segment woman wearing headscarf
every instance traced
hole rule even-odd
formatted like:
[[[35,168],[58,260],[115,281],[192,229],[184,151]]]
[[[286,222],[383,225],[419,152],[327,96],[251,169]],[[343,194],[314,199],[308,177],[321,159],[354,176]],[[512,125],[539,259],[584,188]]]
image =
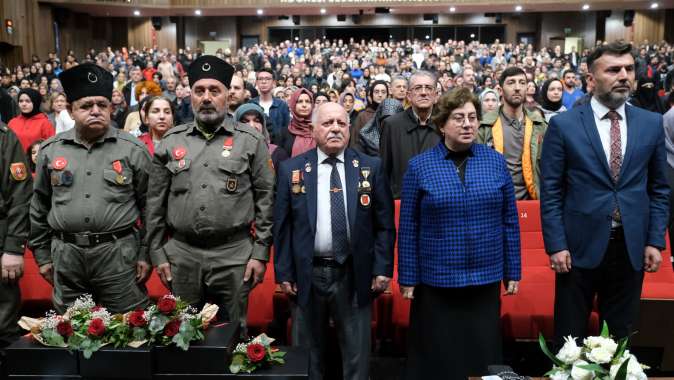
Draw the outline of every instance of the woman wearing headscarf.
[[[380,138],[384,120],[389,117],[405,110],[401,102],[395,99],[388,98],[383,100],[377,109],[374,117],[361,129],[358,144],[355,148],[368,155],[375,156],[379,156]]]
[[[279,137],[278,144],[281,147],[293,157],[312,149],[316,146],[312,133],[311,117],[314,106],[313,94],[307,89],[301,88],[293,93],[289,101],[289,107],[292,117],[289,125],[287,129],[283,129]]]
[[[349,121],[352,129],[359,112],[355,110],[355,103],[356,99],[353,93],[347,91],[343,93],[339,98],[339,104],[343,106],[347,113],[349,117]]]
[[[647,110],[658,113],[663,114],[668,110],[666,108],[662,103],[658,95],[658,90],[654,78],[650,78],[646,75],[642,75],[638,78],[636,91],[630,102],[631,105]]]
[[[234,120],[251,126],[263,135],[267,144],[274,168],[278,168],[279,163],[288,158],[289,158],[288,154],[283,148],[271,143],[269,133],[266,127],[266,120],[264,110],[258,105],[254,103],[244,103],[237,108],[234,114]]]
[[[14,132],[21,143],[24,151],[35,141],[41,139],[45,140],[54,135],[55,131],[46,114],[40,112],[40,106],[42,102],[42,98],[38,91],[29,88],[20,90],[18,97],[18,103],[20,114],[11,120],[8,124],[9,128]]]
[[[375,80],[368,89],[367,95],[368,99],[367,107],[362,111],[358,115],[355,122],[351,128],[353,132],[349,145],[353,147],[357,146],[359,137],[360,130],[373,118],[380,103],[389,96],[389,92],[387,82],[380,80]]]
[[[486,88],[480,93],[479,98],[480,103],[482,115],[486,114],[490,112],[498,110],[500,104],[499,99],[500,97],[497,91],[491,88]]]
[[[539,109],[542,113],[547,123],[549,123],[551,118],[556,115],[567,110],[562,103],[563,89],[563,84],[561,80],[554,78],[555,79],[550,79],[544,82],[540,92],[539,105]]]

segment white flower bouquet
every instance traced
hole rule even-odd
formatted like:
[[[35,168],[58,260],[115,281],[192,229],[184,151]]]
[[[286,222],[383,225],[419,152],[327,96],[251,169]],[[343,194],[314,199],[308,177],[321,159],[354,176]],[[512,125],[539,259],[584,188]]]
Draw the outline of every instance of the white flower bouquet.
[[[628,338],[623,338],[616,343],[610,336],[607,324],[605,322],[600,336],[594,336],[583,339],[583,346],[578,346],[575,338],[570,336],[565,338],[565,343],[555,356],[551,353],[542,334],[539,335],[539,342],[543,352],[553,363],[553,368],[544,375],[553,380],[643,380],[648,379],[644,371],[650,367],[639,363],[636,357],[627,350]]]

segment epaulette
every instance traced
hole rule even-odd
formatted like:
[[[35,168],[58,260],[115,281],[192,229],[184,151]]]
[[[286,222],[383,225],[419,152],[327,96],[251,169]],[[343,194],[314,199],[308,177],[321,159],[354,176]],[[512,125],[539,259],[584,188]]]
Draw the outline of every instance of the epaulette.
[[[130,142],[139,147],[146,149],[146,145],[142,142],[137,138],[128,132],[127,132],[123,130],[119,130],[117,136],[119,139]]]
[[[171,128],[167,131],[165,132],[164,137],[168,136],[169,135],[178,133],[186,131],[189,128],[193,125],[193,121],[192,123],[187,123],[178,125]]]

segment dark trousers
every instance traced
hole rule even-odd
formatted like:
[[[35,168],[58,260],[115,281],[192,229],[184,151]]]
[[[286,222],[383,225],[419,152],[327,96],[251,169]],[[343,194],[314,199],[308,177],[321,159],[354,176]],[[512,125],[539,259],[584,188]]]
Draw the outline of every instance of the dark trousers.
[[[502,364],[502,343],[500,325],[500,281],[492,284],[459,288],[440,288],[423,285],[415,287],[411,308],[408,342],[408,358],[404,379],[411,380],[441,379],[446,380],[464,380],[471,376],[479,376],[486,375],[488,365]]]
[[[669,217],[668,228],[670,244],[670,247],[674,247],[674,194],[674,168],[666,164],[666,173],[668,184],[670,188],[669,207]],[[667,264],[663,262],[663,266]]]
[[[633,331],[638,319],[639,304],[644,274],[642,270],[634,270],[629,259],[622,229],[617,229],[612,231],[610,240],[602,262],[597,268],[589,269],[574,267],[572,261],[572,268],[570,272],[556,275],[555,299],[555,344],[558,349],[563,345],[564,337],[569,335],[581,339],[587,336],[588,319],[593,307],[595,295],[597,299],[601,323],[605,321],[608,325],[611,335],[619,339],[628,335]]]
[[[352,262],[350,259],[345,265],[337,267],[321,266],[314,266],[312,275],[311,296],[307,307],[294,306],[292,311],[294,323],[292,333],[293,345],[308,348],[310,353],[309,368],[309,379],[314,380],[321,380],[324,376],[325,366],[324,362],[326,347],[327,328],[330,318],[334,322],[337,332],[337,336],[342,358],[343,378],[351,380],[367,380],[369,375],[371,302],[364,306],[358,306],[353,283],[353,275]]]
[[[14,284],[8,284],[0,282],[0,348],[6,345],[19,337],[19,329],[17,323],[19,316],[19,312],[21,304],[21,297],[20,288],[18,282]],[[0,257],[3,255],[0,251]]]

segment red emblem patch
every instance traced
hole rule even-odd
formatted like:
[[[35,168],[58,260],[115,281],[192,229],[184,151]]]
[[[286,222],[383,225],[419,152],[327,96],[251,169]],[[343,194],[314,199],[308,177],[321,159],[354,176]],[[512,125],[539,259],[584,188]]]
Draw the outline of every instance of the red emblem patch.
[[[174,159],[176,160],[180,160],[184,158],[187,152],[185,148],[181,146],[174,148],[172,154]]]
[[[28,175],[25,164],[21,162],[17,162],[19,163],[12,163],[10,166],[10,171],[12,176],[14,180],[18,181],[22,181],[26,179]]]
[[[123,169],[121,162],[118,160],[117,160],[113,162],[112,165],[113,170],[119,174],[121,174]]]
[[[53,169],[58,170],[63,170],[67,165],[67,160],[63,157],[56,157],[53,161],[52,163]]]
[[[369,194],[361,194],[360,198],[360,202],[362,206],[366,207],[370,205],[371,200]]]

